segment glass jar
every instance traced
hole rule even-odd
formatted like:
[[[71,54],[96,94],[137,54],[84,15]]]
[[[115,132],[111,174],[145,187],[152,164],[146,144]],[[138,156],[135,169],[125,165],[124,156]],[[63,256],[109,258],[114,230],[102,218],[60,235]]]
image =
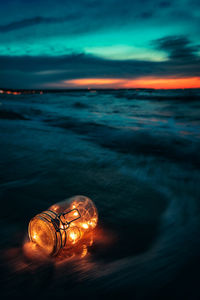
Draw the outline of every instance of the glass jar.
[[[78,195],[53,205],[47,210],[40,213],[30,220],[28,229],[29,237],[31,241],[36,243],[46,254],[51,255],[56,255],[59,251],[62,248],[74,245],[79,242],[86,232],[88,232],[92,230],[96,227],[98,219],[98,213],[96,208],[92,200],[84,196]]]

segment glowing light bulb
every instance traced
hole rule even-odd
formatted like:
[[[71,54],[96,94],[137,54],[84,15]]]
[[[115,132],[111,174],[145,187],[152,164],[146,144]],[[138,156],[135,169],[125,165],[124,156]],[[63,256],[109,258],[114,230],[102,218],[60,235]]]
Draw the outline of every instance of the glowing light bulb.
[[[83,223],[82,226],[83,227],[81,228],[88,229],[89,225],[87,223]]]
[[[28,229],[29,235],[30,240],[35,243],[44,250],[47,254],[52,255],[56,255],[59,251],[62,248],[74,245],[81,240],[85,233],[91,231],[96,227],[98,219],[98,215],[97,210],[92,200],[87,197],[83,196],[75,196],[62,202],[54,204],[47,210],[37,215],[32,219],[30,220]]]
[[[37,234],[35,233],[34,232],[32,236],[34,241],[35,240],[37,239]]]

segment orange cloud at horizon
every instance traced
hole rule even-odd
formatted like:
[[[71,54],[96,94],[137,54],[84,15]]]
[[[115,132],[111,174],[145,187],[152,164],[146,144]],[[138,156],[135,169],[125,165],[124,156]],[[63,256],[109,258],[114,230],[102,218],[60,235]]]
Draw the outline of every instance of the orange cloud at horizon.
[[[196,88],[200,88],[200,77],[178,78],[166,78],[146,77],[141,77],[143,78],[134,79],[112,78],[86,78],[69,80],[63,82],[63,86],[67,87],[80,88],[144,88],[165,89],[169,89]]]

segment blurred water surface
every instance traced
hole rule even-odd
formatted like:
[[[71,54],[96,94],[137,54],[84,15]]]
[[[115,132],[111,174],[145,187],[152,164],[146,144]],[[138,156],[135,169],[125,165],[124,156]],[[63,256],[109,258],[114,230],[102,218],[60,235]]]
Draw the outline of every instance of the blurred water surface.
[[[0,225],[2,291],[7,296],[25,296],[31,291],[31,296],[40,298],[93,297],[98,298],[128,296],[132,299],[199,299],[200,295],[198,284],[200,262],[199,258],[200,244],[200,114],[200,90],[155,91],[125,90],[123,91],[78,91],[62,93],[45,93],[41,95],[0,95],[0,174],[1,218]],[[89,242],[71,253],[65,253],[56,259],[34,258],[28,244],[23,245],[26,238],[28,222],[37,213],[47,208],[52,204],[76,194],[86,195],[94,200],[99,211],[99,225]]]

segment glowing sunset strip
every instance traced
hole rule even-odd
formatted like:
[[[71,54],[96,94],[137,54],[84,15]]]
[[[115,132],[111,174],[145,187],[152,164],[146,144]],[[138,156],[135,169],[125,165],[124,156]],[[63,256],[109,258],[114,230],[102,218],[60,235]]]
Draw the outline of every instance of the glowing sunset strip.
[[[196,88],[200,87],[200,78],[198,77],[192,77],[190,78],[144,78],[133,80],[129,80],[122,86],[125,88],[133,88],[131,87],[145,88],[166,89],[188,88]]]
[[[121,84],[123,80],[123,79],[104,78],[103,78],[86,78],[82,79],[77,79],[66,81],[64,82],[69,85],[80,86],[97,85],[104,85]]]
[[[62,82],[61,85],[66,87],[87,88],[145,88],[166,89],[189,88],[200,88],[200,77],[180,78],[165,78],[145,77],[141,77],[143,78],[133,79],[111,78],[91,78],[75,79]]]

